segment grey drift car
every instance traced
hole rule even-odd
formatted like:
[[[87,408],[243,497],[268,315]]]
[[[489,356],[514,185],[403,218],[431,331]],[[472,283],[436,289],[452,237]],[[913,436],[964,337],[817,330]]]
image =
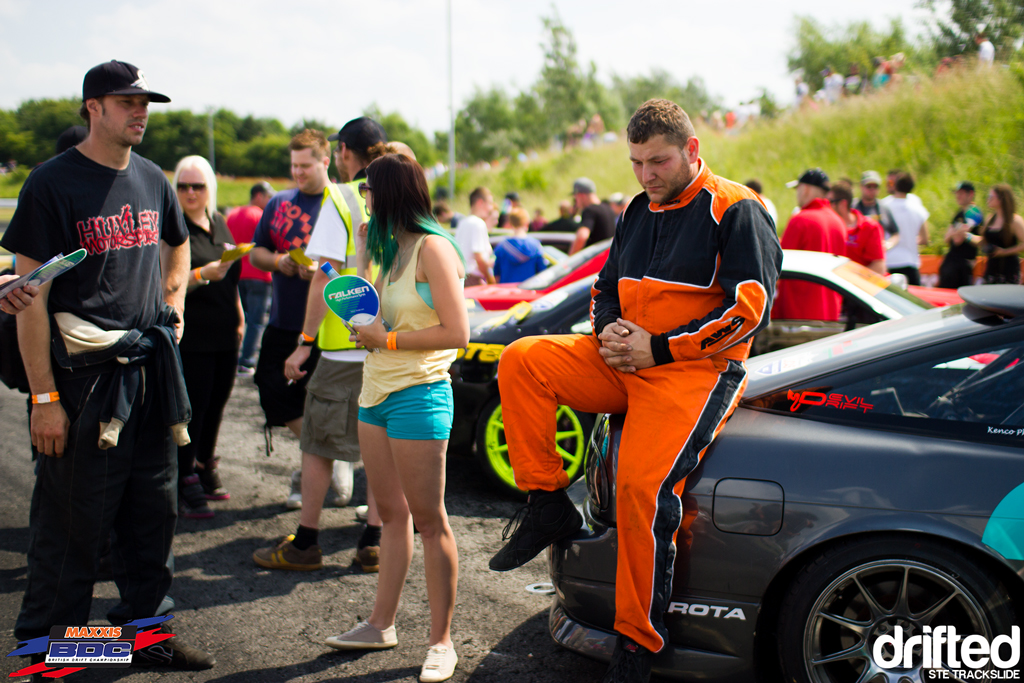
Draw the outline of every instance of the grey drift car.
[[[1019,634],[1024,602],[1024,286],[961,288],[966,304],[931,310],[748,360],[749,384],[740,406],[686,483],[670,607],[664,617],[670,642],[654,661],[654,673],[683,680],[744,682],[778,680],[824,683],[937,681],[941,671],[922,670],[921,647],[894,665],[893,638],[926,637],[940,626],[987,640]],[[623,416],[604,416],[595,429],[586,475],[569,490],[586,519],[582,531],[550,549],[550,569],[556,593],[549,620],[551,634],[562,646],[591,657],[608,660],[612,654],[616,562],[615,467]],[[1019,666],[1005,642],[980,670],[1009,677]],[[930,666],[956,669],[947,647]]]

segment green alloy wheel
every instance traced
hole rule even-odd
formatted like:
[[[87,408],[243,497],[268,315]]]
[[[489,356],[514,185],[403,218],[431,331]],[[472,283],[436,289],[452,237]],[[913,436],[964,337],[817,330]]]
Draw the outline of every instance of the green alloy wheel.
[[[508,454],[500,397],[495,397],[483,408],[477,426],[477,455],[482,467],[492,481],[502,489],[521,495],[525,493],[516,486]],[[556,448],[563,461],[563,467],[571,482],[583,473],[586,447],[594,422],[594,415],[576,412],[566,406],[559,406],[556,416]]]

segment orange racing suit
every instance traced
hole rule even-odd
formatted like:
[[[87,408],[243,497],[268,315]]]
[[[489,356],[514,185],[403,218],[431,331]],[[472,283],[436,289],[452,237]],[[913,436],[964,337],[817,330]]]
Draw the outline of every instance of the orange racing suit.
[[[676,536],[684,517],[681,496],[686,479],[736,406],[746,383],[745,363],[753,335],[766,326],[783,255],[773,222],[757,195],[746,187],[713,175],[701,159],[697,176],[679,196],[664,204],[649,203],[639,196],[630,204],[611,244],[609,257],[593,287],[591,315],[595,335],[528,336],[509,345],[501,356],[498,375],[507,443],[517,485],[524,490],[555,490],[569,485],[555,446],[555,412],[560,403],[584,412],[627,413],[618,456],[617,507],[618,542],[615,629],[650,650],[659,651],[666,642],[662,617],[671,593]],[[655,366],[625,374],[608,366],[600,355],[597,334],[618,317],[631,321],[650,333]]]

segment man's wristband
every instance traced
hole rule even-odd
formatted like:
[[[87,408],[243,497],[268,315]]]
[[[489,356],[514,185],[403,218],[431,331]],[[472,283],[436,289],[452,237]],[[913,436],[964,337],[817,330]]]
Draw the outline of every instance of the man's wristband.
[[[194,278],[198,284],[208,284],[208,280],[203,279],[201,272],[201,267],[192,270]]]
[[[299,346],[313,346],[316,338],[306,335],[304,331],[300,332],[300,336],[298,342]]]
[[[30,395],[32,404],[45,404],[59,401],[59,393],[56,391],[46,393]]]
[[[386,346],[388,350],[398,350],[397,343],[397,331],[390,331],[387,335],[386,342]]]

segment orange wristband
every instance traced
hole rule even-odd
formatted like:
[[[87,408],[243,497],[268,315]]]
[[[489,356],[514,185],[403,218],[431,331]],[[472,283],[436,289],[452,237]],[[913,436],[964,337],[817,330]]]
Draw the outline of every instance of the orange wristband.
[[[310,343],[315,341],[315,336],[311,336],[307,335],[304,331],[300,333],[302,337],[305,342],[310,342]]]
[[[288,254],[281,254],[276,258],[275,263],[275,269],[279,271],[280,271],[280,265],[279,267],[280,261]]]
[[[31,398],[32,404],[45,404],[59,401],[59,393],[55,391],[50,393],[32,395]]]
[[[397,343],[397,331],[390,331],[387,336],[387,348],[390,350],[398,350]]]
[[[201,282],[200,283],[204,281],[201,275],[201,267],[193,270],[194,278],[197,282]]]

